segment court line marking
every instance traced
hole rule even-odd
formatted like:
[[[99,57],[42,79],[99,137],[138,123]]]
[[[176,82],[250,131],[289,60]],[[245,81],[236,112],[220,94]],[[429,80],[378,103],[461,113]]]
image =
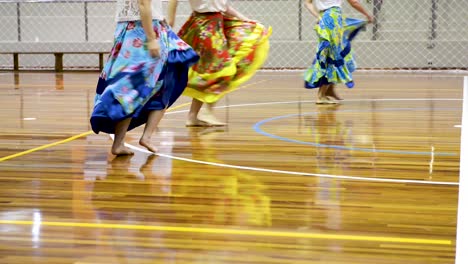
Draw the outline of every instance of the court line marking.
[[[154,153],[142,148],[126,143],[125,144],[126,146],[132,149],[143,153],[155,155],[172,159],[195,163],[214,166],[229,168],[246,170],[264,172],[293,175],[319,177],[346,180],[362,181],[385,182],[395,183],[414,184],[437,185],[458,186],[459,182],[445,182],[435,181],[413,180],[392,179],[386,178],[358,177],[342,175],[338,175],[322,174],[301,172],[269,169],[259,168],[257,167],[241,166],[219,163],[210,162],[179,157],[160,153]],[[368,102],[377,101],[463,101],[463,99],[449,98],[386,98],[384,99],[355,99],[347,100],[345,101],[359,102],[364,101]],[[218,106],[214,108],[240,107],[253,106],[277,104],[308,103],[316,103],[312,100],[306,101],[299,101],[282,101],[258,103],[237,104],[226,106]],[[179,111],[175,111],[167,114],[175,114],[188,112],[188,110],[183,110]],[[113,140],[114,136],[115,135],[109,134],[109,137]]]
[[[449,98],[393,98],[386,98],[382,99],[348,99],[343,102],[376,102],[397,101],[463,101],[463,99]],[[265,105],[280,104],[306,103],[314,103],[315,105],[316,100],[306,100],[302,101],[296,100],[291,101],[275,101],[271,102],[253,103],[235,104],[231,105],[217,106],[215,108],[223,109],[224,108],[238,107],[257,106]],[[167,114],[175,114],[188,112],[190,110],[183,110],[179,111],[175,111]]]
[[[62,144],[70,142],[80,138],[86,136],[93,134],[94,132],[90,130],[90,131],[85,132],[77,135],[72,136],[63,140],[47,144],[34,148],[24,151],[10,155],[0,158],[0,162],[3,162],[11,159],[29,154],[38,151],[42,150]],[[187,103],[186,103],[172,107],[166,111],[168,111],[175,110],[186,106],[192,103],[189,103],[191,102]]]
[[[170,107],[167,111],[168,112],[172,112],[174,110],[187,106],[191,104],[191,102],[186,102],[188,103],[185,103],[175,106]]]
[[[29,154],[33,152],[45,149],[51,147],[70,142],[71,141],[75,140],[81,137],[89,135],[93,133],[93,131],[89,131],[73,136],[61,141],[56,142],[48,144],[35,148],[14,154],[0,158],[0,162],[2,162],[11,159]],[[168,114],[173,111],[191,104],[191,102],[187,102],[176,106],[172,106],[168,109],[166,114]],[[237,90],[245,88],[261,83],[268,81],[268,79],[265,79],[247,84],[239,87],[233,90]],[[188,112],[188,110],[184,111],[182,112]]]
[[[168,158],[181,160],[183,161],[208,165],[255,171],[268,172],[273,173],[316,177],[340,179],[346,180],[367,181],[401,183],[430,184],[428,185],[448,185],[457,186],[458,182],[439,182],[433,181],[411,180],[390,179],[382,178],[374,178],[358,177],[339,175],[321,174],[290,171],[268,169],[244,166],[240,166],[202,161],[198,160],[189,159],[158,153],[157,155]],[[351,102],[368,101],[460,101],[463,99],[443,98],[387,98],[383,99],[356,99],[346,100]],[[44,149],[53,145],[57,145],[65,143],[76,139],[75,137],[88,133],[91,134],[92,130],[79,135],[64,140],[55,143],[49,144],[27,151],[22,152],[1,158],[0,162],[20,156],[25,155],[38,150]],[[239,104],[224,106],[218,106],[215,108],[241,107],[252,106],[278,104],[288,104],[302,102],[316,102],[311,100],[309,101],[283,101],[273,102],[257,103]],[[140,152],[151,154],[155,154],[144,149],[125,143],[127,147],[131,148]],[[188,112],[188,110],[182,110],[180,111],[172,111],[166,114],[175,114]],[[175,110],[191,103],[186,103],[171,108],[168,110]],[[113,141],[113,135],[109,135],[111,138]]]
[[[23,156],[30,153],[45,149],[51,147],[66,143],[91,134],[93,133],[92,131],[88,131],[83,133],[82,133],[65,139],[60,141],[55,142],[44,145],[34,148],[24,151],[7,156],[0,158],[0,162],[2,162],[18,157]]]
[[[468,254],[467,250],[468,244],[468,225],[466,222],[468,215],[467,202],[468,204],[468,132],[467,128],[468,124],[468,76],[464,76],[463,99],[464,97],[461,127],[460,158],[459,191],[458,204],[457,223],[456,246],[455,264],[464,264],[468,263]]]
[[[411,238],[397,237],[375,236],[348,235],[336,234],[314,233],[283,231],[258,230],[246,229],[212,228],[202,227],[165,226],[146,225],[120,224],[93,223],[71,222],[54,222],[44,221],[39,224],[43,226],[64,227],[98,228],[109,229],[145,230],[148,231],[164,231],[171,232],[194,233],[215,234],[224,235],[243,235],[252,236],[275,237],[301,238],[316,239],[324,239],[362,241],[387,242],[399,243],[418,244],[448,245],[452,245],[452,240],[436,239]],[[9,220],[0,220],[0,224],[25,225],[38,225],[33,221]]]
[[[436,185],[440,185],[457,186],[459,182],[443,182],[435,181],[413,180],[393,179],[385,178],[362,177],[356,176],[336,175],[291,171],[284,170],[268,169],[256,167],[234,165],[219,163],[209,162],[205,161],[186,158],[165,154],[159,153],[154,153],[142,148],[126,143],[125,142],[125,146],[134,150],[140,152],[153,155],[157,155],[162,157],[188,162],[220,167],[253,171],[292,175],[306,176],[335,179],[358,181],[381,182],[393,183],[416,184]],[[114,135],[108,135],[113,141]]]
[[[306,112],[299,114],[291,114],[272,117],[264,119],[254,124],[252,128],[255,132],[264,136],[275,139],[291,143],[306,145],[322,148],[327,148],[343,150],[368,152],[387,153],[397,154],[420,155],[452,156],[457,156],[458,153],[446,152],[442,152],[436,153],[432,152],[414,151],[392,150],[363,148],[357,147],[349,147],[345,146],[324,144],[305,141],[298,140],[281,136],[271,133],[267,132],[261,128],[262,126],[272,121],[275,121],[292,117],[311,116],[316,116],[319,112]],[[383,108],[374,112],[399,111],[413,111],[426,110],[431,108]],[[368,113],[371,111],[363,110],[333,110],[327,111],[327,113],[331,112],[352,113],[358,113],[363,112]],[[435,108],[435,110],[455,110],[458,108]]]
[[[382,76],[385,77],[402,78],[400,77],[409,78],[419,78],[424,77],[430,75],[431,77],[444,78],[462,78],[464,73],[468,73],[468,70],[419,70],[408,70],[386,69],[366,69],[360,68],[355,71],[355,75],[361,75],[363,74],[374,73],[370,76],[366,75],[366,77],[373,78]],[[298,72],[297,76],[303,76],[304,69],[282,69],[281,71],[291,74]],[[276,73],[279,71],[276,69],[261,69],[257,72],[266,73]],[[279,77],[278,74],[261,74],[261,76],[274,76]],[[398,77],[392,77],[397,73]]]

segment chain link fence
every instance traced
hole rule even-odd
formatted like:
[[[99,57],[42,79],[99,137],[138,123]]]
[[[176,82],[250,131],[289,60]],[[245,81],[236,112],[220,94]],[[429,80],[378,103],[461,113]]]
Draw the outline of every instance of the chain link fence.
[[[362,4],[376,17],[376,23],[367,27],[353,42],[358,64],[361,69],[383,69],[398,70],[402,69],[421,70],[468,70],[468,0],[361,0]],[[114,27],[115,0],[0,0],[0,69],[13,69],[13,56],[5,52],[61,52],[71,51],[92,52],[107,51],[111,48]],[[270,69],[304,69],[312,62],[316,44],[316,36],[313,28],[316,22],[304,7],[303,0],[236,0],[231,3],[247,16],[273,27],[270,55],[263,68]],[[19,54],[20,69],[54,69],[54,54]],[[65,69],[98,69],[97,54],[65,54],[63,60]],[[184,0],[179,2],[176,30],[184,23],[191,11],[188,2]],[[349,17],[364,18],[344,1],[343,13]],[[167,2],[163,1],[165,13],[167,9]]]

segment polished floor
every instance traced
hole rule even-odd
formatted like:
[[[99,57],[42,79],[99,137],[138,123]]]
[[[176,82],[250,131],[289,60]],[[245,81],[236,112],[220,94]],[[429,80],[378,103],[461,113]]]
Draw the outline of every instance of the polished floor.
[[[167,114],[154,138],[161,155],[148,155],[138,144],[141,128],[129,133],[127,142],[136,152],[135,156],[117,158],[109,153],[111,139],[107,134],[91,134],[88,120],[92,109],[97,73],[0,72],[0,263],[74,263],[78,264],[137,263],[224,263],[429,264],[454,264],[460,148],[463,76],[451,74],[357,73],[355,89],[339,88],[345,101],[339,106],[315,105],[315,91],[302,89],[301,72],[259,72],[253,79],[219,103],[218,117],[230,124],[224,128],[186,128],[184,124],[190,99],[182,97]]]

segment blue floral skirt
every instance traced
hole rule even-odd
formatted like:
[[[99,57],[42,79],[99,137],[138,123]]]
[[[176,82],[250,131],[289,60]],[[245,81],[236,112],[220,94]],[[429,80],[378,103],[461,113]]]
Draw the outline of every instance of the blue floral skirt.
[[[101,73],[97,84],[94,108],[90,119],[92,130],[96,133],[102,132],[114,134],[116,123],[127,118],[132,118],[128,131],[146,123],[150,111],[160,110],[170,107],[179,97],[187,86],[189,68],[199,60],[198,54],[187,44],[178,37],[166,23],[158,20],[153,20],[153,27],[160,44],[160,56],[155,58],[151,57],[146,46],[146,36],[140,21],[118,22],[114,37],[114,44],[108,59]]]

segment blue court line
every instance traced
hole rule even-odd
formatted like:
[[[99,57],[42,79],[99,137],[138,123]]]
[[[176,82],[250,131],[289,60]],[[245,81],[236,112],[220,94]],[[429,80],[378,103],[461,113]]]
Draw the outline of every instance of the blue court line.
[[[343,150],[347,150],[369,152],[389,153],[398,154],[421,155],[432,155],[432,152],[405,151],[397,150],[387,150],[349,147],[337,145],[332,145],[316,143],[292,139],[280,136],[266,132],[260,128],[261,126],[269,122],[273,121],[287,118],[291,117],[307,115],[317,115],[317,112],[307,112],[309,113],[297,114],[292,114],[280,116],[273,117],[259,121],[252,127],[255,132],[265,136],[287,142],[324,148],[329,148]],[[428,110],[432,108],[384,108],[374,112],[397,111],[413,111]],[[434,156],[457,156],[459,153],[444,152],[436,153],[435,151]],[[338,110],[334,111],[332,110],[329,112],[370,112],[366,110]],[[433,108],[433,110],[461,110],[458,108]]]

